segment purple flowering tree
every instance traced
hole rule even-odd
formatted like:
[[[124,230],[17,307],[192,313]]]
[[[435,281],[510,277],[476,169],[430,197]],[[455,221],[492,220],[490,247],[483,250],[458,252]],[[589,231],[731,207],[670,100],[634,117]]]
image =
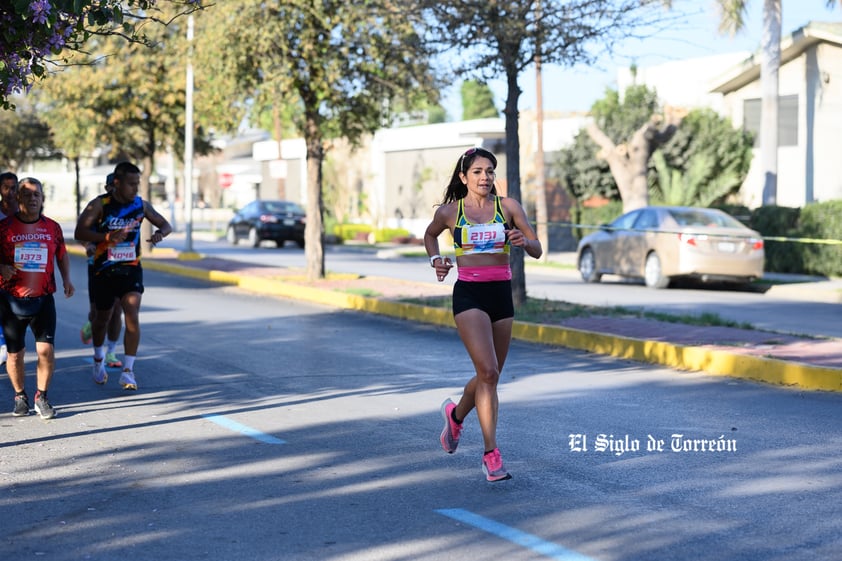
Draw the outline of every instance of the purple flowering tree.
[[[51,65],[61,65],[65,60],[63,56],[70,52],[84,53],[84,43],[94,35],[119,35],[129,41],[146,42],[143,25],[154,21],[165,25],[169,22],[156,17],[159,12],[157,4],[165,2],[180,6],[179,16],[202,8],[201,0],[7,0],[0,3],[0,104],[5,110],[13,107],[9,100],[11,96],[28,92],[37,81],[47,76]]]

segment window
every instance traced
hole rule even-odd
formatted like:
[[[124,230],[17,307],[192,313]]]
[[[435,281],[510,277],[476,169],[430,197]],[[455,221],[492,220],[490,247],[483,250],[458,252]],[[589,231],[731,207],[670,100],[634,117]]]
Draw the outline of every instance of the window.
[[[697,226],[718,227],[739,228],[743,225],[728,214],[706,209],[698,209],[694,210],[670,210],[670,214],[679,226]]]
[[[780,96],[779,99],[778,146],[798,146],[798,95]],[[743,129],[754,134],[754,146],[759,147],[759,140],[761,113],[761,98],[743,100]]]
[[[642,211],[638,209],[622,216],[618,218],[610,224],[610,228],[617,230],[626,230],[631,229],[634,222]]]
[[[634,229],[640,230],[657,229],[658,225],[658,215],[653,209],[647,209],[642,212],[637,220],[634,224]]]

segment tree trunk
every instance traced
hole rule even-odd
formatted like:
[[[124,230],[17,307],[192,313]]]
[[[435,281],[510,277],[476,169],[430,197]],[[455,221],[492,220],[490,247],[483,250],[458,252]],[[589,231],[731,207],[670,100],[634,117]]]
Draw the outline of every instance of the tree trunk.
[[[587,128],[588,135],[601,148],[596,157],[606,160],[616,183],[622,200],[624,213],[649,205],[648,176],[648,162],[655,150],[669,140],[675,132],[684,113],[667,111],[666,116],[666,124],[662,126],[663,118],[659,115],[654,115],[634,133],[628,143],[617,145],[595,124],[591,123]]]
[[[322,165],[324,154],[320,132],[314,118],[307,116],[305,140],[307,152],[307,199],[306,210],[307,220],[305,230],[305,251],[307,275],[308,280],[313,281],[325,278],[323,222],[322,173]]]
[[[81,213],[81,196],[80,173],[80,159],[78,155],[73,157],[74,172],[75,178],[75,190],[76,216],[78,217]]]
[[[507,196],[521,202],[520,169],[519,159],[518,100],[521,92],[517,82],[517,71],[515,67],[507,68],[507,98],[504,112],[505,116]],[[526,302],[526,295],[523,251],[513,249],[510,256],[510,263],[512,271],[512,292],[515,309],[521,308]]]
[[[762,93],[761,106],[760,140],[761,162],[764,180],[762,203],[765,206],[777,204],[778,146],[779,94],[779,71],[781,60],[780,42],[781,38],[781,0],[764,0],[761,54],[761,89]]]
[[[143,200],[151,204],[151,190],[150,179],[154,166],[154,159],[152,155],[146,155],[142,161],[142,168],[140,182],[140,195]],[[141,224],[140,233],[141,255],[147,255],[151,253],[152,249],[152,244],[148,241],[151,237],[152,227],[151,223],[147,220],[143,220]]]

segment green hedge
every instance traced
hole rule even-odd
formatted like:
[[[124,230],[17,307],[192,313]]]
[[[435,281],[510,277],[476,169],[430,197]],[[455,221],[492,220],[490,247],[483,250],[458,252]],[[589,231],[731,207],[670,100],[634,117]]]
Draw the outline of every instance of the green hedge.
[[[749,226],[760,233],[764,238],[773,237],[796,238],[800,237],[798,226],[800,213],[800,209],[796,208],[772,206],[763,206],[753,210]],[[764,244],[765,254],[765,271],[783,273],[800,273],[804,272],[802,253],[803,248],[793,242],[783,241],[766,240]]]
[[[612,201],[604,205],[597,207],[581,207],[578,211],[578,220],[574,221],[581,226],[576,228],[574,234],[577,240],[597,230],[600,225],[608,224],[623,214],[621,201]]]
[[[334,234],[344,241],[367,239],[368,234],[372,232],[372,227],[370,225],[362,224],[337,224],[334,228]]]
[[[842,240],[842,201],[837,200],[819,203],[812,203],[800,208],[769,206],[757,208],[752,213],[750,226],[765,237],[791,238],[787,240],[765,240],[766,271],[771,272],[805,274],[832,276],[842,276],[842,245],[810,242],[813,240]]]
[[[837,240],[842,240],[842,200],[836,200],[808,205],[802,209],[800,217],[800,233],[802,237],[810,239]],[[802,252],[803,258],[804,270],[809,273],[831,276],[842,276],[842,244],[828,244],[804,243]]]
[[[402,228],[383,228],[375,231],[375,243],[390,242],[398,242],[396,241],[404,242],[412,238],[412,234],[407,230]]]
[[[385,228],[374,230],[371,225],[363,224],[338,224],[333,227],[333,233],[343,241],[368,241],[373,231],[375,243],[390,242],[400,241],[404,242],[412,238],[411,234],[408,230],[401,228]]]

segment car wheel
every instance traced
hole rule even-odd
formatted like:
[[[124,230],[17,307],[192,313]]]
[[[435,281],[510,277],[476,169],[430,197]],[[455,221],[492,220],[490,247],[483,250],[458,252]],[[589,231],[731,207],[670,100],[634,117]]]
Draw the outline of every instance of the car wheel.
[[[661,263],[660,259],[656,253],[652,252],[646,258],[644,273],[644,279],[647,287],[659,289],[665,288],[669,285],[670,279],[669,277],[663,275]]]
[[[256,248],[260,246],[261,240],[255,227],[251,227],[249,231],[248,236],[248,242],[250,246]]]
[[[283,248],[286,241],[285,239],[277,239],[275,240],[274,240],[277,247],[278,248]]]
[[[305,246],[305,242],[303,236],[302,238],[296,239],[295,242],[296,243],[298,247],[303,249]]]
[[[226,233],[226,240],[232,245],[237,245],[239,241],[233,226],[228,226]]]
[[[601,274],[596,271],[595,256],[591,248],[586,248],[582,250],[579,260],[578,269],[584,281],[590,283],[598,283],[601,279]]]

